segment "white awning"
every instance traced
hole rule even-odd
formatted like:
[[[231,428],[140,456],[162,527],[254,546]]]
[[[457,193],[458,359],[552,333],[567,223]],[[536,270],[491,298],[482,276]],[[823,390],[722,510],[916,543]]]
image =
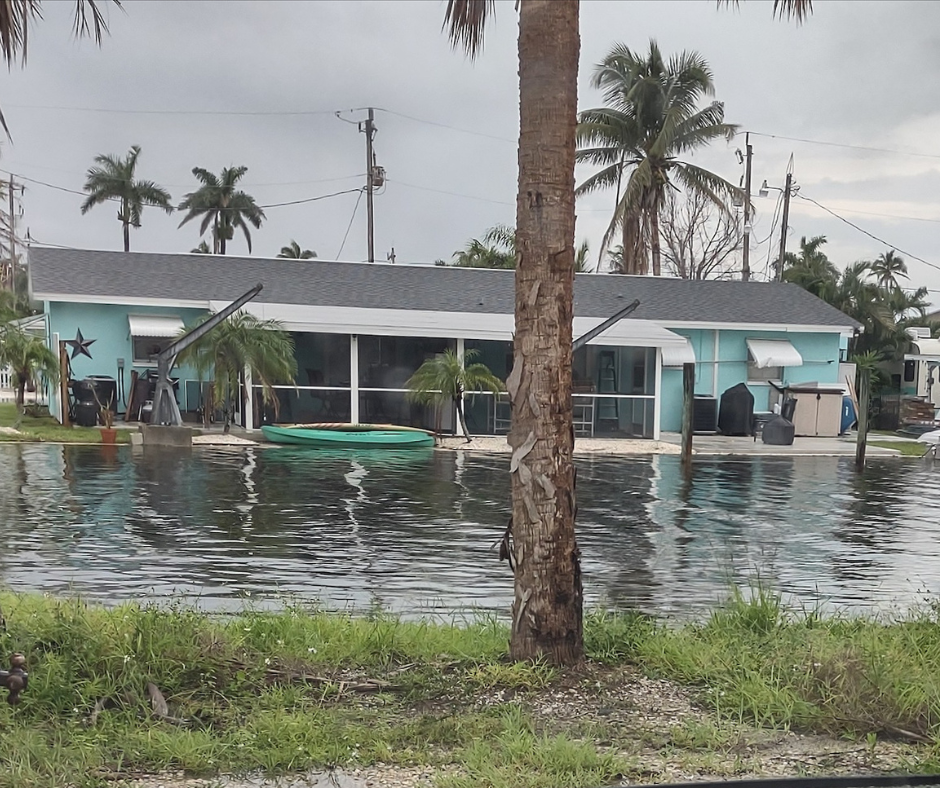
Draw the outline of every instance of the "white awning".
[[[150,315],[146,316],[136,315],[129,315],[128,320],[131,337],[146,337],[169,338],[175,337],[184,329],[184,322],[178,317]]]
[[[696,363],[696,358],[693,347],[687,338],[683,345],[664,345],[662,348],[662,363],[664,367],[681,367],[688,363]]]
[[[746,339],[749,355],[756,367],[761,368],[802,366],[803,360],[801,355],[789,341],[784,340]]]
[[[912,342],[915,353],[905,355],[905,360],[940,361],[940,339],[934,339],[922,338]]]

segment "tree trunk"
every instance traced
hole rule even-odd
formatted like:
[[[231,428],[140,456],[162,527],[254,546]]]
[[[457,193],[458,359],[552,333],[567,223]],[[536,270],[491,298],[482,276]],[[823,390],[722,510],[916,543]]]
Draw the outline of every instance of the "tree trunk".
[[[631,213],[624,217],[622,234],[623,262],[622,273],[633,275],[645,275],[648,270],[648,264],[645,245],[643,241],[641,215],[637,213]]]
[[[17,376],[17,384],[15,396],[15,403],[18,409],[22,408],[25,403],[25,390],[27,383],[27,377],[18,373]]]
[[[124,251],[129,253],[130,249],[130,235],[129,231],[130,229],[129,225],[126,221],[123,225],[123,229]]]
[[[654,276],[661,276],[661,245],[659,221],[659,204],[657,200],[651,207],[650,212],[650,243],[652,270]]]
[[[462,397],[459,397],[454,400],[456,408],[458,419],[465,438],[468,443],[472,441],[466,423],[463,405]]]
[[[579,0],[521,0],[519,16],[520,133],[519,154],[519,189],[517,201],[514,364],[506,384],[512,401],[511,446],[512,527],[515,586],[510,654],[514,660],[529,660],[541,657],[556,665],[576,664],[583,659],[581,570],[574,528],[575,509],[571,380],[574,244],[574,177],[578,63],[579,51]]]

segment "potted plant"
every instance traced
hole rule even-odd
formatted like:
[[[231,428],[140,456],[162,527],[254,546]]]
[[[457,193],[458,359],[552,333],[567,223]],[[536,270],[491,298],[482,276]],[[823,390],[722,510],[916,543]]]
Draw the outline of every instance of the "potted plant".
[[[113,422],[114,414],[111,407],[114,398],[108,400],[107,404],[102,404],[95,390],[94,392],[95,399],[99,409],[99,419],[101,426],[100,430],[101,434],[101,440],[103,444],[116,444],[117,431],[113,426]]]

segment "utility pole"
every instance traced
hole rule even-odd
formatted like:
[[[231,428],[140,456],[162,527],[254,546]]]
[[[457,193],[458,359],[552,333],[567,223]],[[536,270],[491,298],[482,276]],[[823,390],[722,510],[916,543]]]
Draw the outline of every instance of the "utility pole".
[[[10,176],[8,189],[9,207],[9,236],[10,258],[10,288],[15,298],[16,295],[16,246],[15,225],[14,202],[14,179],[11,172]]]
[[[783,272],[786,249],[790,197],[792,188],[792,172],[788,171],[787,173],[783,195],[783,205],[781,235],[780,243],[779,256],[776,268],[775,275],[776,281],[781,281]]]
[[[366,171],[367,183],[366,189],[367,203],[367,230],[368,262],[374,263],[374,224],[373,201],[374,179],[374,156],[372,144],[376,129],[374,122],[374,109],[369,106],[367,119],[358,126],[366,135],[366,153],[367,167]]]
[[[751,205],[752,146],[749,141],[749,132],[746,132],[746,148],[745,191],[743,218],[742,276],[743,281],[749,281],[750,277],[749,252],[751,227],[750,211]]]

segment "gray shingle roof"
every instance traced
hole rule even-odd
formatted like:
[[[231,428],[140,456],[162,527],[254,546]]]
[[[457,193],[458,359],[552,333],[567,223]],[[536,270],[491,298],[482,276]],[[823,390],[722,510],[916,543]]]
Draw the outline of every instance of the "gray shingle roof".
[[[303,260],[225,257],[191,254],[134,253],[32,247],[29,253],[32,292],[41,298],[52,294],[121,299],[208,301],[232,301],[259,281],[265,286],[257,301],[272,303],[512,314],[514,307],[513,272],[449,267],[333,262],[319,259]],[[857,323],[836,309],[793,284],[728,281],[691,281],[663,278],[607,275],[578,275],[575,284],[575,314],[582,317],[608,317],[637,298],[642,304],[631,317],[667,322],[774,324],[855,327]]]

